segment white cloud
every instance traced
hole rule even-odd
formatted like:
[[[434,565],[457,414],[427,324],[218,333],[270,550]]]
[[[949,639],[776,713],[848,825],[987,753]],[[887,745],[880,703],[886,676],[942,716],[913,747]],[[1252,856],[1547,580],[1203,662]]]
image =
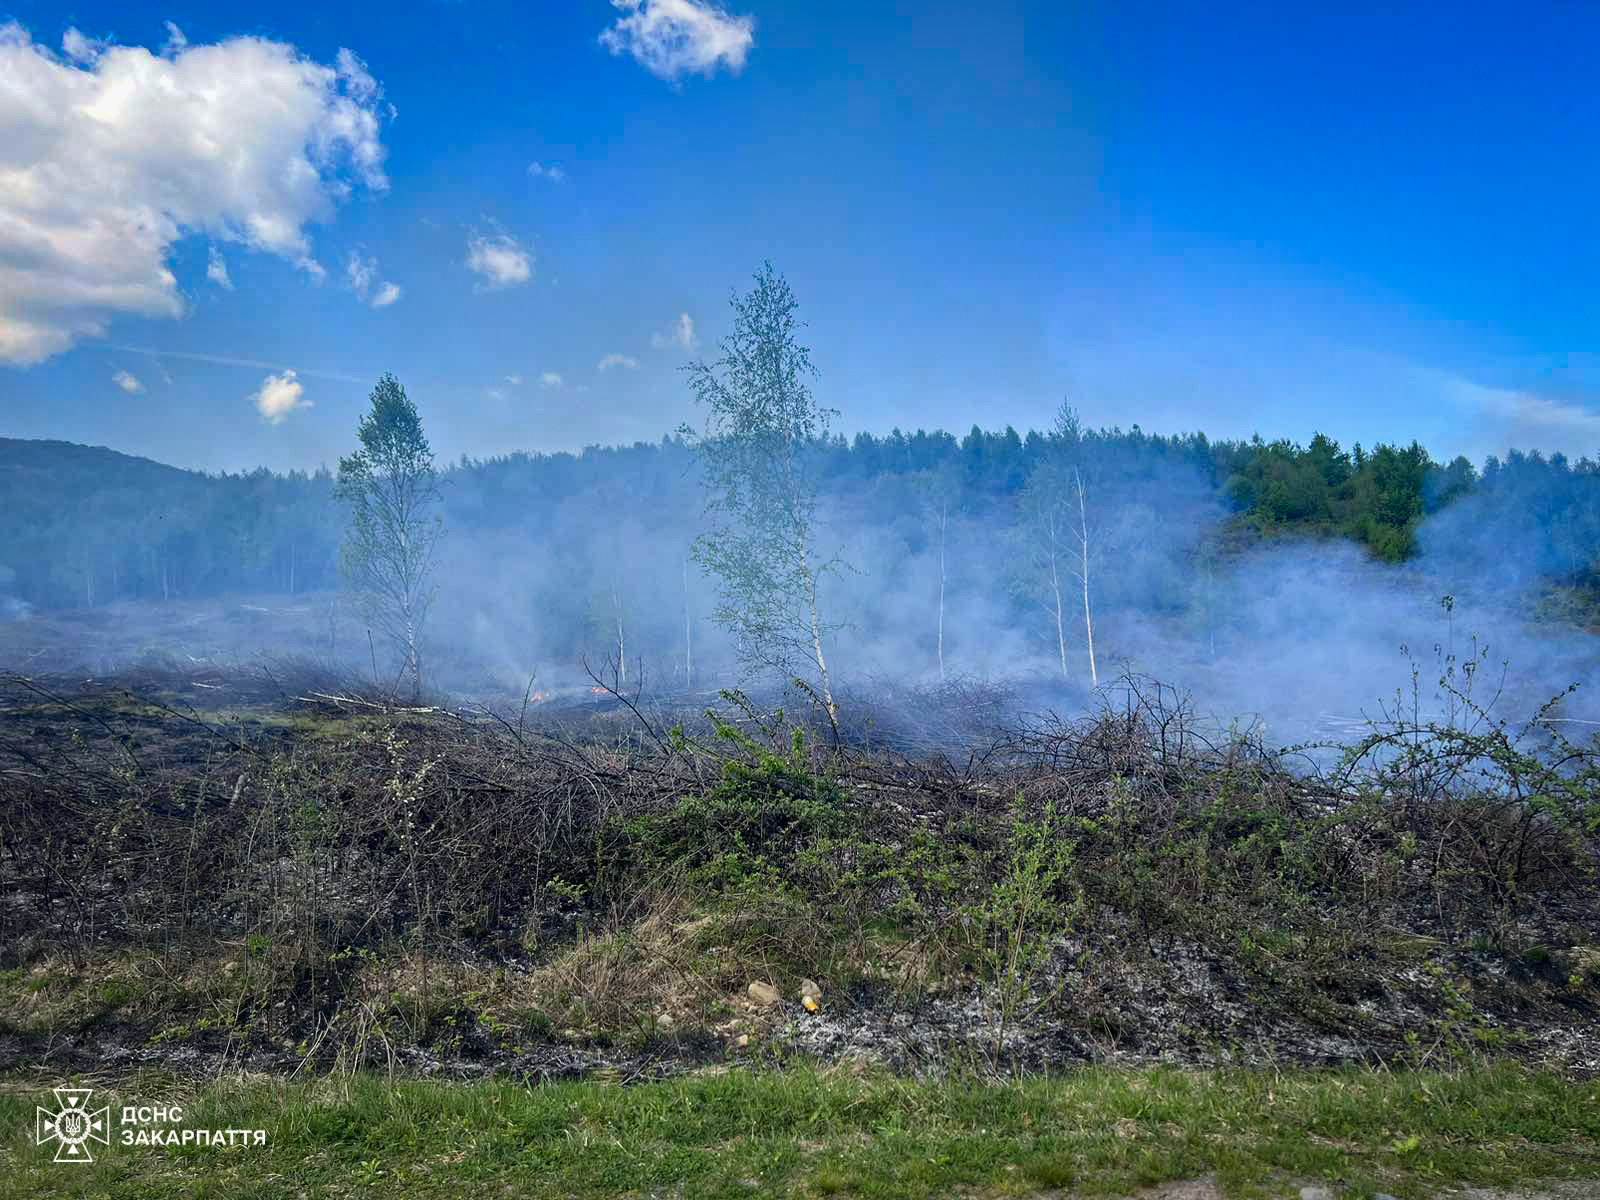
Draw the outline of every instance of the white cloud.
[[[691,351],[698,346],[698,339],[695,332],[694,321],[687,313],[681,313],[670,331],[653,334],[651,340],[653,348],[663,349],[674,345]]]
[[[165,359],[175,359],[254,369],[264,369],[270,371],[285,371],[302,375],[355,384],[370,384],[371,375],[358,375],[303,367],[291,368],[283,364],[241,357],[182,351],[158,350],[153,348],[130,345],[112,345],[113,349],[146,355],[166,374],[160,362]]]
[[[503,389],[490,387],[485,390],[485,394],[490,398],[497,401],[504,400],[506,396],[506,392]]]
[[[520,386],[522,382],[522,377],[516,373],[505,376],[506,382],[512,386]]]
[[[375,260],[356,251],[351,254],[347,263],[347,278],[350,288],[359,294],[365,294],[374,281],[377,269]]]
[[[63,36],[62,48],[67,57],[78,63],[91,64],[105,51],[106,44],[103,40],[90,38],[77,29],[69,27]]]
[[[351,97],[359,103],[370,103],[381,97],[381,87],[370,73],[365,62],[348,48],[339,48],[335,60],[336,72]]]
[[[139,379],[126,370],[117,370],[112,377],[117,386],[127,393],[132,394],[137,394],[145,391],[145,387]]]
[[[270,424],[279,424],[295,410],[312,406],[311,402],[303,398],[303,386],[298,380],[296,371],[289,369],[277,375],[268,375],[258,390],[250,397],[261,417]]]
[[[227,290],[232,290],[233,286],[226,262],[217,248],[213,246],[209,248],[206,276],[211,282]]]
[[[710,77],[720,65],[736,74],[742,69],[754,39],[754,20],[747,16],[734,16],[708,0],[612,0],[612,5],[623,14],[598,39],[613,55],[628,53],[653,74],[670,81],[694,72]]]
[[[541,374],[540,379],[541,386],[545,388],[560,388],[564,381],[562,376],[557,372],[546,371]]]
[[[290,45],[252,36],[212,45],[192,45],[169,36],[164,58],[138,46],[104,46],[73,30],[63,42],[64,58],[35,43],[20,24],[0,24],[0,362],[29,365],[61,352],[83,337],[100,336],[116,314],[179,317],[186,307],[169,263],[174,242],[195,233],[277,255],[318,276],[306,227],[326,219],[357,186],[385,189],[377,85],[352,55],[334,68],[309,60]]]
[[[559,164],[542,164],[538,162],[532,162],[527,169],[527,173],[533,178],[543,178],[555,183],[560,183],[565,181],[567,177],[565,172]]]
[[[473,234],[468,238],[468,253],[464,264],[485,281],[481,286],[488,290],[515,286],[528,282],[533,272],[533,256],[510,235],[502,233],[489,236]]]
[[[387,307],[399,299],[403,290],[391,281],[379,281],[378,263],[374,257],[364,255],[359,249],[351,253],[347,261],[346,273],[348,286],[362,299],[375,308]]]
[[[630,356],[618,353],[606,354],[599,362],[597,368],[602,373],[615,367],[619,367],[630,370],[638,369],[639,364],[637,360]]]
[[[1458,434],[1473,457],[1502,453],[1511,448],[1578,455],[1592,453],[1600,441],[1600,411],[1572,402],[1520,389],[1487,386],[1437,370],[1423,369],[1418,373],[1436,385],[1456,405],[1467,410],[1469,419],[1458,423]]]

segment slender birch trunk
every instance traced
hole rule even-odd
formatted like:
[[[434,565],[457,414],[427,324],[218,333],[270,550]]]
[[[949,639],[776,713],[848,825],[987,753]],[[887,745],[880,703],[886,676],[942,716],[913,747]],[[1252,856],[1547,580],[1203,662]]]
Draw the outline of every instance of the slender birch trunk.
[[[1064,633],[1063,602],[1061,584],[1054,554],[1051,556],[1051,580],[1054,603],[1053,612],[1058,640],[1058,649],[1061,671],[1064,678],[1069,675]]]
[[[687,558],[681,564],[685,637],[685,671],[684,680],[686,689],[692,688],[692,626],[687,579]]]
[[[622,682],[627,682],[627,666],[625,644],[625,632],[623,616],[618,592],[614,584],[610,590],[613,606],[617,635],[619,671],[619,677]]]
[[[938,625],[937,646],[939,677],[941,684],[945,682],[944,637],[945,596],[947,578],[946,571],[946,536],[948,517],[947,512],[941,511],[940,516]]]
[[[1082,586],[1082,598],[1086,635],[1087,650],[1092,686],[1097,686],[1098,682],[1094,646],[1090,594],[1089,534],[1087,526],[1085,494],[1080,472],[1075,466],[1074,473],[1080,512],[1080,578]]]
[[[417,646],[416,627],[413,617],[408,611],[405,617],[405,629],[407,656],[407,669],[412,681],[412,696],[414,702],[420,699],[420,659]]]
[[[808,565],[806,574],[808,589],[812,641],[826,708],[831,722],[837,722],[837,708],[831,689],[830,678],[822,643],[816,580]]]

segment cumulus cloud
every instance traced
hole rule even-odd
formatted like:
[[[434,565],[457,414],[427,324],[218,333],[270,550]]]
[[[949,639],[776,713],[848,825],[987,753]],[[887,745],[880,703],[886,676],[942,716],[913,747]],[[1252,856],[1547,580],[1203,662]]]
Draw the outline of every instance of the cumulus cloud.
[[[145,387],[139,379],[126,370],[119,370],[111,376],[115,384],[125,392],[131,394],[137,394],[145,391]]]
[[[237,37],[212,45],[191,45],[172,29],[161,57],[137,46],[108,46],[71,30],[58,56],[14,22],[0,25],[0,362],[23,365],[43,361],[85,337],[99,336],[117,314],[179,317],[185,306],[169,262],[174,242],[194,232],[276,255],[318,276],[307,226],[326,219],[358,187],[385,189],[379,87],[355,56],[342,52],[335,67],[311,61],[290,45],[256,37]]]
[[[348,286],[359,297],[375,308],[388,307],[400,298],[403,290],[391,281],[380,281],[377,260],[357,249],[351,253],[347,261],[346,274]]]
[[[527,169],[527,173],[533,178],[543,178],[556,183],[564,182],[567,177],[565,172],[559,164],[542,164],[538,162],[532,162]]]
[[[528,282],[533,275],[533,255],[508,234],[501,233],[493,235],[470,235],[468,241],[468,253],[464,264],[484,281],[480,286],[486,289],[495,289],[516,286]]]
[[[545,388],[560,388],[564,381],[562,376],[558,373],[550,371],[546,371],[541,374],[540,381],[541,386]]]
[[[639,363],[635,358],[619,353],[606,354],[599,362],[597,369],[602,372],[618,367],[630,370],[638,369]]]
[[[670,331],[653,334],[651,339],[653,347],[661,350],[675,345],[686,350],[694,350],[698,344],[693,319],[686,313],[681,313]]]
[[[214,246],[209,249],[207,271],[207,279],[218,286],[231,291],[233,286],[226,263],[219,250]]]
[[[288,369],[279,374],[267,376],[260,387],[250,398],[263,420],[270,424],[279,424],[294,411],[311,406],[311,401],[303,398],[303,385],[298,381],[296,370]]]
[[[622,13],[611,27],[602,32],[598,41],[614,55],[630,54],[645,68],[663,79],[673,80],[695,72],[710,77],[720,65],[736,74],[742,69],[754,39],[754,20],[750,17],[733,15],[708,0],[612,0],[613,7]]]

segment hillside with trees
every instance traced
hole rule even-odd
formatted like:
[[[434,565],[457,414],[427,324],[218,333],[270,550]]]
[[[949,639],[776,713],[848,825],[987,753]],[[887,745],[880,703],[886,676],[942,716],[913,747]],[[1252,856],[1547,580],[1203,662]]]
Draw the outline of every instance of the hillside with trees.
[[[239,590],[298,592],[332,584],[343,515],[333,504],[331,472],[202,474],[75,443],[0,438],[0,561],[15,572],[11,592],[31,604],[55,607],[175,593],[196,596]],[[1549,574],[1573,585],[1592,578],[1600,548],[1600,463],[1512,451],[1477,468],[1462,456],[1440,465],[1419,444],[1343,448],[1320,433],[1303,446],[1287,440],[1211,441],[1203,434],[1151,435],[1136,427],[1087,432],[1093,451],[1130,476],[1153,477],[1177,465],[1209,483],[1242,529],[1266,536],[1309,535],[1352,537],[1383,561],[1400,562],[1414,555],[1420,520],[1467,497],[1550,541]],[[810,448],[824,488],[864,516],[889,523],[897,516],[887,498],[909,483],[938,480],[951,486],[962,509],[979,518],[1015,518],[1027,482],[1045,456],[1050,434],[974,427],[961,439],[941,430],[835,436]],[[691,495],[695,481],[681,437],[669,434],[658,444],[589,448],[579,454],[520,452],[484,459],[463,458],[444,472],[446,502],[457,525],[502,529],[537,522],[555,506],[626,493],[642,511],[672,494]],[[78,548],[75,562],[46,551],[62,545]]]

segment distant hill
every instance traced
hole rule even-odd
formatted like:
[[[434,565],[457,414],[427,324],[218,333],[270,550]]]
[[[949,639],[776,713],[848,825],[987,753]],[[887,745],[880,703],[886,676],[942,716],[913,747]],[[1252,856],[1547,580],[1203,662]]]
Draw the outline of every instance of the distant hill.
[[[70,553],[73,547],[99,543],[98,530],[109,530],[158,506],[187,508],[202,504],[213,482],[207,476],[105,448],[62,441],[0,438],[0,594],[21,588],[33,603],[52,601],[47,589],[38,588],[36,565]],[[92,595],[92,585],[82,595]]]
[[[241,548],[232,536],[240,530],[237,519],[222,519],[223,511],[263,484],[274,490],[305,492],[307,476],[281,477],[262,471],[243,476],[212,476],[101,447],[56,440],[0,438],[0,597],[42,606],[93,605],[115,597],[168,597],[177,589],[193,592],[248,585],[254,580],[233,578],[227,564],[240,558]]]
[[[27,503],[32,498],[51,501],[86,496],[98,492],[148,488],[160,492],[187,484],[202,487],[209,481],[205,475],[99,446],[89,446],[65,441],[0,438],[0,504]]]

